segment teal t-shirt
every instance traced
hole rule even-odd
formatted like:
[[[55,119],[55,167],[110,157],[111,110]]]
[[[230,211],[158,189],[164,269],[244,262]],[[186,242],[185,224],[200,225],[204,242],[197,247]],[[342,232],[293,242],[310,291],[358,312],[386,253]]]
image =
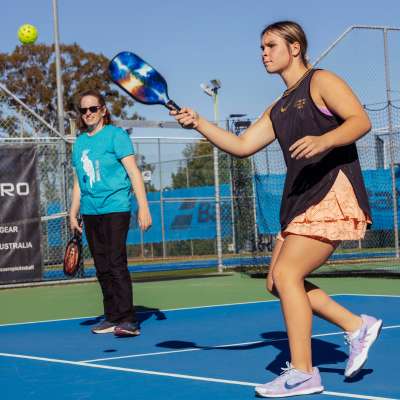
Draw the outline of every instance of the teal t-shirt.
[[[126,131],[121,128],[111,125],[107,125],[94,135],[90,136],[85,132],[78,136],[73,147],[72,158],[73,164],[79,183],[81,194],[80,209],[80,213],[84,215],[93,215],[110,213],[115,212],[125,212],[131,210],[131,201],[132,191],[131,182],[127,173],[121,161],[124,157],[135,154],[133,145]]]

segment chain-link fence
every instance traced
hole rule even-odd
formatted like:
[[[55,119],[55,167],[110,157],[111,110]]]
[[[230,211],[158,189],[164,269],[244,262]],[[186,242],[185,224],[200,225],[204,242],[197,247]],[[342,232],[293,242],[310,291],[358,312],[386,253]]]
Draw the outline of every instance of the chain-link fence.
[[[139,137],[134,128],[131,135],[137,154],[137,161],[143,173],[153,220],[153,227],[143,234],[136,223],[137,206],[134,202],[128,241],[130,271],[152,271],[217,266],[217,231],[221,232],[223,266],[268,264],[275,236],[279,229],[279,210],[285,172],[282,154],[276,142],[248,159],[237,159],[219,151],[218,156],[220,198],[216,199],[213,148],[208,142],[198,137],[187,139],[181,137]],[[368,263],[368,269],[375,271],[399,271],[398,209],[400,180],[400,121],[399,58],[399,29],[353,27],[344,33],[317,62],[317,66],[335,71],[346,80],[359,96],[369,115],[373,126],[372,131],[357,143],[362,168],[371,203],[374,223],[363,241],[343,243],[332,259],[363,269]],[[61,264],[65,245],[69,237],[67,214],[72,186],[71,137],[61,138],[57,131],[26,106],[2,85],[0,85],[0,145],[33,143],[37,153],[37,173],[40,189],[41,247],[44,279],[63,279]],[[234,117],[227,122],[227,128],[238,135],[253,121]],[[92,260],[85,244],[85,276],[94,276]],[[373,45],[382,51],[381,57],[363,57]],[[220,220],[216,219],[216,200],[220,205]],[[143,121],[144,126],[152,126],[148,121]]]
[[[323,68],[333,71],[345,79],[357,94],[369,115],[372,125],[372,131],[356,143],[372,209],[373,224],[372,229],[368,230],[364,240],[352,242],[343,242],[332,259],[346,262],[346,267],[330,268],[330,271],[387,272],[400,272],[399,253],[399,220],[398,213],[400,182],[400,71],[399,67],[400,39],[400,29],[381,27],[351,27],[322,54],[314,64],[316,68]],[[251,163],[243,164],[241,174],[249,177],[247,183],[242,186],[247,194],[238,201],[246,204],[241,211],[241,225],[246,229],[240,233],[247,238],[244,242],[254,242],[250,245],[252,258],[249,263],[257,264],[262,250],[271,248],[275,235],[279,229],[278,219],[280,200],[283,189],[285,167],[282,154],[277,143],[274,143],[253,157]],[[230,129],[238,135],[246,126],[246,121],[232,120]],[[255,172],[253,179],[253,195],[258,207],[252,208],[250,198],[251,188],[249,176],[250,164]],[[371,47],[377,49],[374,57],[366,56]],[[257,230],[253,229],[252,224],[257,220]],[[239,176],[234,178],[239,182],[243,179]]]
[[[400,156],[399,157],[400,138],[399,134],[400,128],[399,112],[400,100],[400,60],[398,55],[400,51],[400,28],[356,26],[345,31],[316,62],[317,66],[333,70],[345,79],[357,94],[369,115],[372,123],[372,130],[368,136],[359,141],[358,146],[362,168],[368,171],[371,181],[369,189],[372,206],[376,206],[374,229],[368,232],[365,240],[368,246],[380,247],[384,243],[394,249],[395,257],[399,257],[398,184]],[[377,48],[375,57],[366,56],[368,48]],[[386,214],[385,222],[378,216],[382,214]],[[378,172],[374,173],[375,169],[381,173],[378,178]]]

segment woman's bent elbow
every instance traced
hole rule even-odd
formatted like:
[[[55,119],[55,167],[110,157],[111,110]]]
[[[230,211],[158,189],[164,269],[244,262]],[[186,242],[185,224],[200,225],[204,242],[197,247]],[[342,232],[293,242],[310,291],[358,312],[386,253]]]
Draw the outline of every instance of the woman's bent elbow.
[[[366,131],[364,132],[368,133],[372,128],[372,125],[370,119],[368,118],[366,122]]]
[[[372,126],[370,119],[367,113],[365,112],[364,111],[363,120],[363,128],[364,134],[368,133],[371,130]]]

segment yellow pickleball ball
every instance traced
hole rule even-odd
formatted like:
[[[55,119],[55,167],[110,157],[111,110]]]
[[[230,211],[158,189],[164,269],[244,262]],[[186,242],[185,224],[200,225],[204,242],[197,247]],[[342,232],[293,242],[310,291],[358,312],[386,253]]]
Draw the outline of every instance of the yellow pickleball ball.
[[[18,37],[19,41],[23,44],[31,44],[35,43],[38,37],[38,32],[36,27],[30,24],[23,24],[18,30]]]

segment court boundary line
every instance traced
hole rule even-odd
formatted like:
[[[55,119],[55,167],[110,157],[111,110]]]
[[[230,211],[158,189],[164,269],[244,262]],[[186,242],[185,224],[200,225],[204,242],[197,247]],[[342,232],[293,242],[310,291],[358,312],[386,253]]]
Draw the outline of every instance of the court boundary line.
[[[161,352],[145,353],[115,357],[104,358],[98,359],[84,360],[80,360],[80,362],[88,363],[92,363],[102,361],[110,361],[122,359],[135,358],[151,356],[164,355],[179,353],[189,352],[194,351],[209,350],[239,346],[254,345],[252,344],[267,343],[265,344],[283,341],[288,341],[288,338],[280,338],[278,339],[262,340],[247,342],[228,344],[224,344],[215,346],[211,345],[200,348],[190,348],[178,350],[174,350]],[[320,337],[331,336],[343,335],[344,334],[343,330],[338,332],[334,332],[318,334],[312,335],[312,338],[316,338]],[[396,329],[400,328],[400,325],[394,325],[390,326],[382,327],[382,330],[391,329]]]
[[[268,300],[264,300],[247,302],[229,303],[209,305],[177,308],[157,310],[163,312],[168,312],[183,311],[188,310],[209,308],[226,307],[240,305],[254,304],[274,302],[279,302],[279,299],[270,299]],[[83,319],[90,318],[98,318],[99,314],[95,316],[86,316],[67,318],[45,320],[10,323],[4,324],[0,324],[0,327],[24,325],[34,324],[41,323],[58,322]],[[338,293],[329,295],[330,297],[343,296],[375,297],[400,298],[400,295],[393,295],[371,294],[344,293]],[[149,311],[138,311],[139,314],[145,314],[151,312],[151,308]]]
[[[244,305],[253,304],[273,302],[277,302],[280,300],[274,299],[265,300],[246,302],[230,303],[209,305],[178,308],[166,309],[159,310],[155,308],[153,309],[162,312],[170,312],[191,310],[198,309],[209,308],[224,307],[240,305]],[[44,323],[74,320],[89,318],[97,318],[100,316],[98,315],[94,316],[85,316],[68,318],[47,320],[35,321],[23,322],[4,324],[0,324],[0,328],[4,326],[12,326],[28,324]],[[145,314],[150,313],[152,309],[151,308],[147,311],[138,311],[137,314]]]
[[[0,357],[23,359],[68,365],[78,366],[101,369],[132,373],[150,375],[161,376],[191,380],[215,383],[220,383],[254,387],[260,385],[260,383],[255,383],[242,381],[238,381],[222,379],[183,374],[179,374],[148,370],[135,369],[120,367],[109,366],[100,364],[94,364],[81,362],[77,362],[60,359],[56,359],[8,353],[0,353]],[[321,394],[331,396],[369,400],[400,400],[395,398],[381,397],[340,392],[323,391]]]

